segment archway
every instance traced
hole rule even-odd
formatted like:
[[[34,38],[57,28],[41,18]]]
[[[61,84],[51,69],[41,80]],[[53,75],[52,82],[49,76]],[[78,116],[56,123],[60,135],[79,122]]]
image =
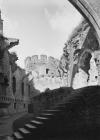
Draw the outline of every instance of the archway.
[[[16,88],[16,78],[14,76],[12,79],[12,85],[13,93],[15,96]]]
[[[21,85],[22,97],[24,96],[24,82],[22,82]]]
[[[95,0],[68,0],[81,14],[84,18],[85,20],[86,18],[86,22],[88,22],[90,26],[91,30],[90,28],[90,33],[88,35],[89,38],[86,37],[86,42],[88,42],[83,45],[86,46],[86,47],[83,49],[87,49],[86,48],[87,47],[89,49],[94,52],[96,50],[100,49],[99,45],[100,47],[100,12],[99,8],[100,6],[100,2],[99,0],[93,1]],[[77,63],[76,65],[72,64],[72,66],[70,69],[70,86],[72,86],[73,81],[73,77],[76,71],[78,71],[78,67]],[[85,70],[87,69],[88,72],[89,66],[88,68],[85,68]],[[90,59],[89,57],[88,64],[90,60]],[[82,61],[86,61],[84,60],[86,59],[82,60]],[[85,62],[86,64],[88,63],[86,62]],[[82,59],[84,58],[83,56]],[[75,61],[70,61],[73,62]],[[92,41],[93,40],[95,41]],[[73,66],[74,65],[74,68]]]
[[[70,4],[71,2],[75,8],[88,20],[91,25],[92,23],[92,25],[94,28],[96,32],[96,35],[98,39],[99,45],[100,43],[100,1],[98,0],[69,0]]]

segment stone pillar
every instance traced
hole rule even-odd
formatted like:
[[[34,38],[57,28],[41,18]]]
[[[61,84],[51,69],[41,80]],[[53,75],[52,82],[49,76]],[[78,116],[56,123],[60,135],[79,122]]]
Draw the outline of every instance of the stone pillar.
[[[72,83],[73,81],[72,77],[73,71],[74,62],[73,57],[75,49],[71,46],[70,47],[70,63],[68,75],[68,87],[72,87]]]
[[[98,85],[100,85],[100,62],[97,68],[98,68]]]
[[[98,85],[100,85],[100,50],[94,52],[94,57],[97,68],[98,72]]]
[[[96,64],[94,60],[94,54],[92,54],[92,57],[90,61],[90,65],[89,76],[88,86],[95,85],[99,84],[98,83],[98,72]]]

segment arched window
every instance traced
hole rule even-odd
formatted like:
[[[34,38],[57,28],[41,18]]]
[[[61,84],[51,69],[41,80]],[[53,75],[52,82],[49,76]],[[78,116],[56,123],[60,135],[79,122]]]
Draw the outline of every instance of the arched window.
[[[28,85],[28,93],[30,96],[30,85]]]
[[[25,102],[23,106],[25,108],[26,107]]]
[[[24,96],[24,82],[22,82],[22,87],[21,85],[22,91],[22,96]]]
[[[16,103],[14,103],[14,109],[16,109]]]
[[[47,67],[46,72],[47,75],[49,71],[49,70]]]
[[[12,79],[12,85],[13,93],[15,96],[16,88],[16,78],[14,76]]]

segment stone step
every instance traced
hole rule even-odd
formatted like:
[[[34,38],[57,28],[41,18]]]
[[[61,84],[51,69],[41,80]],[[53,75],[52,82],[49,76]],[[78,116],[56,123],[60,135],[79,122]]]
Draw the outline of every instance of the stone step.
[[[42,117],[35,117],[38,119],[45,120],[49,119],[50,118]]]
[[[62,105],[58,105],[56,108],[57,110],[61,110],[66,107],[66,104]]]
[[[23,137],[20,132],[14,132],[13,136],[17,139],[23,139]]]
[[[59,109],[61,110],[46,110],[42,113],[43,115],[47,114],[49,118],[50,117],[54,117],[59,114],[63,112],[64,109]]]
[[[45,115],[48,116],[53,115],[55,114],[43,113],[40,115]]]
[[[44,110],[47,112],[57,112],[61,110],[59,110]]]
[[[36,129],[37,127],[30,124],[25,124],[25,126],[29,128]]]
[[[19,131],[25,134],[31,133],[30,132],[30,131],[24,128],[19,128]]]
[[[7,136],[7,139],[5,140],[13,140],[15,139],[11,136]]]
[[[43,124],[43,122],[35,121],[37,120],[33,120],[30,122],[37,124]]]

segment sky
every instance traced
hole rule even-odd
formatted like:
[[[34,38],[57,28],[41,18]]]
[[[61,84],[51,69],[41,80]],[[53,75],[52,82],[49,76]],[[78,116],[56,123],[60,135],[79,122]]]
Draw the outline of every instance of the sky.
[[[0,7],[2,14],[2,18],[4,21],[4,35],[7,37],[18,38],[19,40],[19,45],[16,46],[11,49],[11,51],[15,51],[19,57],[18,64],[19,65],[24,68],[24,61],[27,56],[38,55],[45,54],[49,56],[52,56],[56,58],[60,58],[63,52],[64,43],[65,43],[75,27],[79,24],[82,18],[82,17],[78,11],[67,1],[69,0],[0,0]]]

